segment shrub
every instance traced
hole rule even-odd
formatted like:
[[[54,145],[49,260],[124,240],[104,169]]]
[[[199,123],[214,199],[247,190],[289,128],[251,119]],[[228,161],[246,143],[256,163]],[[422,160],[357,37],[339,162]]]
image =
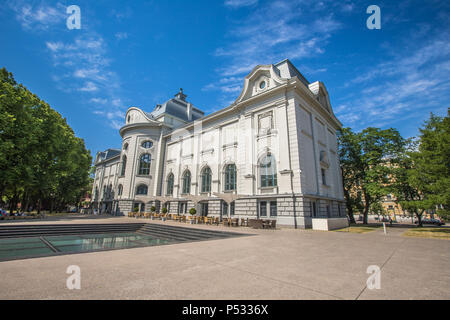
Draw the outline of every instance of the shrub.
[[[153,206],[150,208],[151,212],[155,212],[156,211],[156,207],[154,206]]]
[[[196,213],[196,209],[195,208],[191,208],[189,211],[189,212],[191,215],[195,215]]]
[[[167,208],[162,208],[162,213],[165,214],[168,212]]]

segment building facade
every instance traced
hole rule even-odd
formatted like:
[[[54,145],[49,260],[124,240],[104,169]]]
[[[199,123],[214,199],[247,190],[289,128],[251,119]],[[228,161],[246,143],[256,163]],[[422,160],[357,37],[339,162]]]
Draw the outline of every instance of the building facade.
[[[186,214],[194,206],[198,215],[276,219],[278,225],[311,228],[314,219],[346,219],[342,180],[337,149],[337,130],[342,126],[332,111],[327,90],[322,82],[309,83],[288,59],[276,64],[256,66],[245,78],[241,95],[229,106],[206,116],[189,102],[182,90],[171,99],[148,113],[137,107],[130,107],[125,116],[125,124],[120,130],[122,141],[122,150],[112,149],[98,153],[95,160],[96,171],[93,189],[93,205],[101,211],[113,214],[126,214],[132,210],[149,211],[152,205],[159,211],[164,205],[170,213]]]

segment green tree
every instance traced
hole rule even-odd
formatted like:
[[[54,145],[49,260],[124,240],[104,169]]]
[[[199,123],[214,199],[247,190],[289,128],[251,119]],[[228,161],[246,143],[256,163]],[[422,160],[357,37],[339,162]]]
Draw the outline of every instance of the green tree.
[[[391,177],[392,167],[397,160],[399,154],[403,149],[405,141],[401,136],[398,131],[392,128],[384,130],[370,127],[363,130],[359,133],[355,133],[349,128],[345,128],[340,131],[338,139],[339,143],[339,153],[343,176],[344,184],[344,193],[349,213],[350,219],[354,221],[353,216],[353,210],[362,208],[363,218],[363,223],[368,224],[368,215],[371,205],[381,201],[382,197],[388,194]]]
[[[419,140],[410,143],[401,156],[398,165],[395,169],[395,180],[393,186],[393,190],[397,198],[403,209],[413,214],[417,217],[420,226],[422,226],[422,216],[426,210],[433,210],[437,208],[438,214],[448,218],[450,205],[450,124],[449,115],[446,117],[438,117],[432,114],[430,118],[420,130]]]
[[[7,199],[11,213],[16,209],[18,203],[22,203],[22,208],[26,209],[29,204],[37,204],[38,212],[44,203],[51,211],[55,207],[60,209],[69,204],[76,204],[89,184],[89,171],[92,160],[89,151],[85,149],[84,141],[76,137],[64,118],[46,103],[14,80],[13,75],[4,68],[0,70],[0,199]]]

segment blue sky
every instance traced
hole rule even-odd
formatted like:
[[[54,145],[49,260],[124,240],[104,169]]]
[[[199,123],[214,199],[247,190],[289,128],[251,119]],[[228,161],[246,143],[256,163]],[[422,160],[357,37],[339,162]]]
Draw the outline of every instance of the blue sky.
[[[336,115],[344,125],[360,130],[368,126],[395,127],[406,137],[416,135],[419,127],[431,112],[444,115],[450,105],[450,1],[423,1],[327,1],[294,0],[284,1],[244,0],[199,1],[104,1],[18,1],[8,2],[0,7],[0,67],[5,67],[21,82],[64,116],[78,136],[82,137],[93,154],[110,147],[120,147],[121,141],[118,129],[122,124],[125,111],[131,106],[138,106],[147,111],[170,98],[182,87],[190,102],[208,113],[229,105],[239,95],[245,75],[256,65],[275,63],[288,57],[310,82],[319,80],[325,83]],[[81,30],[69,30],[66,26],[66,7],[77,4],[81,10]],[[368,30],[366,7],[374,4],[381,8],[381,30]]]

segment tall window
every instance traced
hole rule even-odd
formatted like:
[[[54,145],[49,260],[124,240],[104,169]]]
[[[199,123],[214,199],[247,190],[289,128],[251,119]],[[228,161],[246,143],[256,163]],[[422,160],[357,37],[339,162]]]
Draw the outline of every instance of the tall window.
[[[266,201],[262,201],[261,203],[260,201],[260,217],[267,217],[267,203]]]
[[[182,193],[185,194],[189,194],[190,192],[191,178],[191,174],[189,170],[186,170],[184,174],[183,173],[182,184]]]
[[[277,182],[276,165],[274,157],[269,154],[268,154],[261,159],[260,164],[261,187],[272,187],[277,186]]]
[[[147,186],[142,184],[143,185],[139,185],[137,188],[136,194],[139,195],[147,195],[148,191],[148,187]]]
[[[225,169],[225,178],[224,176],[225,182],[225,191],[236,190],[236,168],[235,164],[228,164]]]
[[[209,167],[205,167],[202,172],[201,176],[201,180],[202,184],[201,187],[201,192],[210,192],[211,190],[211,170]]]
[[[273,217],[277,216],[277,201],[270,201],[270,216]]]
[[[168,195],[172,195],[173,194],[174,180],[174,175],[171,173],[170,173],[167,180],[167,190],[166,194]]]
[[[222,203],[222,217],[228,217],[228,203],[224,201]]]
[[[150,166],[151,158],[150,154],[144,154],[140,157],[139,170],[139,175],[149,175],[150,173]]]
[[[326,170],[322,168],[321,168],[322,184],[324,185],[328,184],[326,182]]]
[[[121,176],[124,176],[125,174],[127,159],[128,158],[124,155],[122,158],[122,163]]]
[[[123,192],[123,188],[122,184],[119,184],[118,189],[118,193],[117,191],[118,196],[121,196]]]

